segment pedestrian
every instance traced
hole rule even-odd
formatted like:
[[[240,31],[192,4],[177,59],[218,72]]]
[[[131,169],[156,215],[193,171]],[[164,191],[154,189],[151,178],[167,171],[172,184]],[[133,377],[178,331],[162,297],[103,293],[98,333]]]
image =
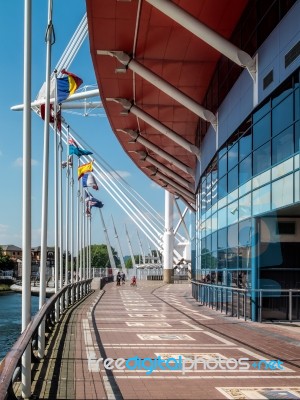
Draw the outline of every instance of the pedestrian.
[[[122,272],[122,284],[125,284],[126,278],[126,276],[125,272]]]
[[[121,279],[121,275],[120,270],[117,274],[117,278],[116,276],[117,280],[117,286],[120,286]]]

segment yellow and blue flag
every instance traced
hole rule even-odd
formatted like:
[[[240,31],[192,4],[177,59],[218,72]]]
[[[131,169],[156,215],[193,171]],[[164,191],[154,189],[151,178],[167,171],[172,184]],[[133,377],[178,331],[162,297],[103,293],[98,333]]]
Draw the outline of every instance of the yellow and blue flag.
[[[68,98],[70,95],[75,93],[75,92],[83,82],[81,78],[80,78],[74,74],[69,72],[64,69],[60,73],[67,75],[66,77],[58,78],[57,79],[57,99],[58,103],[60,103]]]

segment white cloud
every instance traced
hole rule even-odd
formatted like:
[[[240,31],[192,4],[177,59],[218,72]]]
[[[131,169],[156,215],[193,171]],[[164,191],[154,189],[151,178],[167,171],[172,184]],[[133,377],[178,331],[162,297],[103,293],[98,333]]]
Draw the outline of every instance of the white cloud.
[[[111,175],[116,179],[120,178],[120,177],[122,178],[126,178],[132,175],[129,173],[131,172],[127,171],[118,170],[116,171],[111,172]]]
[[[18,157],[13,163],[14,166],[17,167],[22,167],[23,165],[23,159],[22,157]],[[33,166],[37,166],[39,164],[37,160],[33,159],[31,159],[31,165]]]

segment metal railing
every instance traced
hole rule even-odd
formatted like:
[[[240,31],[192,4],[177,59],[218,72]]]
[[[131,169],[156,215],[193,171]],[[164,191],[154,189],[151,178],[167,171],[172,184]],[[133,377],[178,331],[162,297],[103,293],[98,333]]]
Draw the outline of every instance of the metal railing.
[[[7,398],[16,398],[13,389],[13,384],[21,374],[21,358],[28,346],[31,346],[32,354],[34,360],[36,357],[33,352],[37,346],[37,342],[38,328],[45,319],[46,332],[50,332],[53,327],[58,321],[57,314],[59,309],[59,315],[62,315],[68,308],[66,305],[72,306],[79,301],[91,291],[91,283],[92,279],[81,281],[65,286],[50,298],[37,313],[19,337],[0,364],[0,400],[3,400]],[[69,301],[63,301],[67,297]]]
[[[224,286],[219,286],[192,280],[192,296],[203,305],[221,312],[239,318],[254,320],[261,322],[267,320],[286,320],[290,322],[300,320],[300,289],[260,289],[240,288]],[[253,314],[254,309],[255,317]]]

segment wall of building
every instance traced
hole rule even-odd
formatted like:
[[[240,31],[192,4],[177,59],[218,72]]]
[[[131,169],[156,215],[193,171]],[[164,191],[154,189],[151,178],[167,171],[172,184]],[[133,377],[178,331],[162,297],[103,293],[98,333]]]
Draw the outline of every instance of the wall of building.
[[[241,75],[220,107],[218,111],[218,148],[225,142],[252,111],[254,107],[255,90],[257,90],[258,105],[282,82],[294,71],[300,66],[300,56],[285,69],[285,55],[291,49],[300,41],[299,18],[300,12],[300,1],[298,1],[286,15],[260,48],[257,53],[258,61],[258,80],[256,89],[248,70],[244,70]],[[211,161],[215,154],[217,149],[216,144],[216,134],[211,125],[201,145],[201,160],[197,166],[196,186],[198,186],[200,177]],[[264,77],[273,69],[273,81],[264,91],[263,86]]]

